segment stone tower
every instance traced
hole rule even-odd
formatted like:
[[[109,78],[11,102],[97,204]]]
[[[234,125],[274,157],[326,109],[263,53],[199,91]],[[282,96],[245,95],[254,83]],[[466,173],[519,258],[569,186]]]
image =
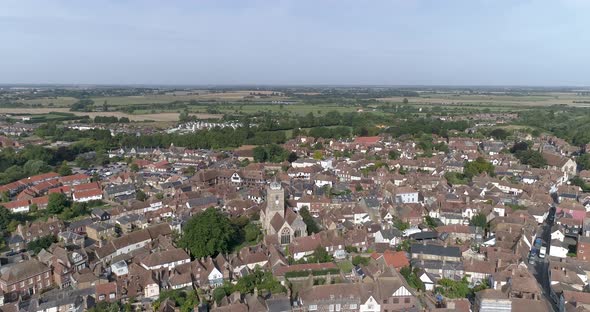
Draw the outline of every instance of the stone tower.
[[[280,183],[276,182],[272,182],[267,189],[266,196],[267,205],[266,207],[264,225],[266,230],[271,228],[270,222],[274,216],[278,213],[281,217],[281,219],[284,219],[285,213],[285,208],[284,191]]]

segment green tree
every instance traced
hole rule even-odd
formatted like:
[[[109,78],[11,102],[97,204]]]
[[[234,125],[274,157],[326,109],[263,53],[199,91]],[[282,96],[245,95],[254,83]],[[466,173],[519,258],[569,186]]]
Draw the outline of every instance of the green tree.
[[[65,194],[61,193],[53,193],[49,195],[48,202],[46,210],[48,213],[56,215],[61,213],[62,211],[70,206],[70,203],[67,198]]]
[[[69,166],[67,161],[64,160],[58,170],[58,172],[61,176],[65,176],[72,175],[72,170],[70,166]]]
[[[132,163],[130,166],[130,170],[133,172],[137,172],[139,171],[139,167],[137,163]]]
[[[586,153],[584,153],[577,158],[577,162],[580,167],[581,170],[590,170],[590,154]]]
[[[214,208],[208,208],[203,212],[199,213],[189,220],[184,228],[183,235],[179,241],[180,246],[189,250],[194,257],[199,258],[209,256],[214,256],[221,252],[229,252],[231,243],[234,238],[235,230],[232,226],[228,218]]]
[[[494,167],[491,163],[487,161],[482,157],[478,157],[475,161],[470,162],[466,162],[464,166],[464,175],[468,177],[469,178],[473,177],[485,172],[486,173],[490,175],[494,175]]]
[[[487,219],[485,215],[481,213],[478,213],[472,217],[470,221],[470,225],[475,226],[477,226],[483,228],[487,228]]]
[[[308,235],[321,232],[319,227],[311,215],[307,207],[305,206],[299,210],[299,214],[300,214],[305,224],[306,224],[307,230]]]
[[[490,132],[490,136],[494,138],[499,140],[503,140],[507,139],[510,134],[509,132],[504,129],[500,128],[496,128]]]
[[[418,290],[420,290],[424,291],[425,289],[424,283],[422,282],[418,276],[418,270],[416,267],[413,271],[409,266],[407,266],[400,269],[400,274],[405,278],[408,283],[409,286]]]
[[[184,173],[182,174],[189,176],[193,176],[196,172],[196,170],[194,166],[189,166],[185,168],[184,168],[182,172]]]
[[[298,158],[297,154],[295,152],[291,152],[289,155],[287,160],[291,163],[297,160]]]
[[[249,223],[244,226],[244,237],[247,243],[248,242],[257,242],[261,236],[262,235],[260,227],[255,224],[251,223]]]
[[[144,201],[148,199],[149,198],[147,194],[141,190],[139,188],[136,192],[136,199],[140,201]]]
[[[319,246],[315,248],[312,261],[309,262],[311,262],[324,263],[333,261],[333,257],[328,253],[324,247],[320,246]]]
[[[391,160],[395,160],[399,159],[400,155],[401,156],[400,152],[399,152],[395,150],[392,150],[388,152],[388,158]]]
[[[265,162],[268,160],[268,156],[267,152],[265,148],[261,146],[260,146],[253,148],[253,157],[255,161],[260,163]]]

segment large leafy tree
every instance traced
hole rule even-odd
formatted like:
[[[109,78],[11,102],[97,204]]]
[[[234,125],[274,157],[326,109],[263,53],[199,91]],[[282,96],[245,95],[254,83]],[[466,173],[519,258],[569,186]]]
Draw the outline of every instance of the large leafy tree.
[[[189,250],[194,257],[199,258],[209,256],[213,256],[221,252],[228,252],[235,235],[235,230],[229,219],[214,208],[208,208],[203,212],[199,213],[189,220],[184,228],[184,232],[179,242],[180,246]]]
[[[47,212],[51,214],[60,214],[62,211],[70,206],[70,204],[65,194],[61,193],[53,193],[49,195],[47,207]]]
[[[491,163],[487,161],[482,157],[478,157],[475,161],[466,163],[464,169],[464,174],[468,177],[473,177],[485,172],[491,175],[494,173],[494,167]]]

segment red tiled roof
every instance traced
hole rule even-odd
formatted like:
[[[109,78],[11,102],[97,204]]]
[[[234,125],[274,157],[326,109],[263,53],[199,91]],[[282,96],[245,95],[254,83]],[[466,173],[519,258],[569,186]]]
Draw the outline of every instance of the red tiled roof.
[[[13,201],[1,204],[7,209],[14,209],[16,208],[29,206],[29,201],[27,200],[16,200],[18,201]]]
[[[377,136],[374,136],[370,137],[356,137],[354,141],[354,144],[359,144],[370,145],[378,143],[380,139],[381,138]]]
[[[385,261],[388,266],[391,266],[397,269],[410,265],[409,261],[404,251],[398,251],[394,252],[390,250],[386,250],[383,255]]]
[[[100,189],[89,189],[91,190],[86,190],[75,192],[73,196],[78,199],[85,198],[93,197],[95,196],[102,195],[102,190]]]
[[[89,177],[88,175],[79,173],[80,174],[76,174],[67,176],[63,176],[59,178],[59,181],[63,183],[68,183],[74,181],[86,180],[90,179],[90,175]]]
[[[92,183],[88,183],[76,185],[73,188],[74,192],[86,190],[95,189],[100,189],[100,184],[99,186],[98,182],[90,182]]]

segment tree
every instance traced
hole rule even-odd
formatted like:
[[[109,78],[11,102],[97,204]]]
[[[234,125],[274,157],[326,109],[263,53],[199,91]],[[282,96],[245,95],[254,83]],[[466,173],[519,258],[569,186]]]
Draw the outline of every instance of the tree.
[[[490,132],[490,136],[496,139],[500,140],[504,140],[508,138],[509,134],[509,132],[501,128],[496,128]]]
[[[409,102],[407,98],[404,98],[403,100],[403,104],[408,104]]]
[[[268,156],[267,152],[265,148],[261,146],[260,146],[253,148],[253,157],[255,161],[260,163],[264,162],[268,160]]]
[[[9,225],[13,219],[12,214],[9,210],[2,206],[0,206],[0,235],[3,230],[7,229]]]
[[[51,246],[51,244],[55,243],[57,241],[55,237],[52,235],[48,235],[43,237],[42,237],[32,241],[27,244],[27,250],[31,251],[35,254],[38,254],[41,250],[42,249],[46,249]]]
[[[413,270],[408,266],[404,267],[400,269],[400,274],[405,278],[408,283],[409,286],[418,290],[420,290],[424,291],[425,289],[424,283],[422,282],[418,276],[418,267]]]
[[[189,220],[184,228],[183,235],[179,241],[180,246],[189,250],[194,257],[199,258],[209,256],[214,256],[221,252],[229,252],[230,246],[235,234],[235,230],[232,226],[228,218],[214,208],[208,208],[203,212],[199,213]]]
[[[70,166],[69,166],[67,161],[64,160],[58,170],[58,172],[61,176],[65,176],[72,175],[72,170]]]
[[[323,263],[329,262],[333,261],[333,257],[326,251],[324,247],[320,246],[319,246],[315,248],[313,256],[312,262]]]
[[[136,193],[136,199],[140,201],[144,201],[148,199],[148,197],[146,193],[141,190],[137,190]]]
[[[298,158],[297,154],[295,152],[291,152],[289,155],[287,160],[291,163],[297,160]]]
[[[139,171],[139,167],[137,163],[132,163],[130,166],[130,170],[133,172],[137,172]]]
[[[308,235],[309,235],[320,232],[320,228],[319,227],[311,215],[307,207],[305,206],[299,210],[299,214],[300,214],[305,224],[306,224],[307,230]]]
[[[9,191],[5,191],[1,193],[1,201],[4,202],[9,202],[10,200],[10,195]]]
[[[578,165],[580,165],[580,169],[583,170],[590,170],[590,154],[586,153],[584,153],[578,157],[576,161],[577,161]]]
[[[65,209],[70,206],[70,204],[65,194],[61,193],[53,193],[49,195],[46,211],[51,214],[55,214],[55,215],[59,214]]]
[[[257,242],[260,237],[262,233],[261,232],[260,227],[255,224],[251,223],[248,223],[244,228],[244,235],[246,242]]]
[[[398,151],[394,150],[392,150],[388,152],[388,156],[390,160],[395,160],[399,159],[399,158],[401,155]]]
[[[194,166],[188,166],[188,167],[183,169],[183,174],[189,176],[193,176],[196,172],[196,170]]]
[[[466,162],[464,166],[464,175],[469,178],[473,177],[485,172],[486,173],[490,175],[494,175],[494,167],[491,163],[487,161],[482,157],[478,157],[475,161],[470,162]]]
[[[477,226],[483,228],[487,228],[487,219],[485,215],[481,213],[478,213],[472,217],[470,221],[470,225],[475,226]]]

